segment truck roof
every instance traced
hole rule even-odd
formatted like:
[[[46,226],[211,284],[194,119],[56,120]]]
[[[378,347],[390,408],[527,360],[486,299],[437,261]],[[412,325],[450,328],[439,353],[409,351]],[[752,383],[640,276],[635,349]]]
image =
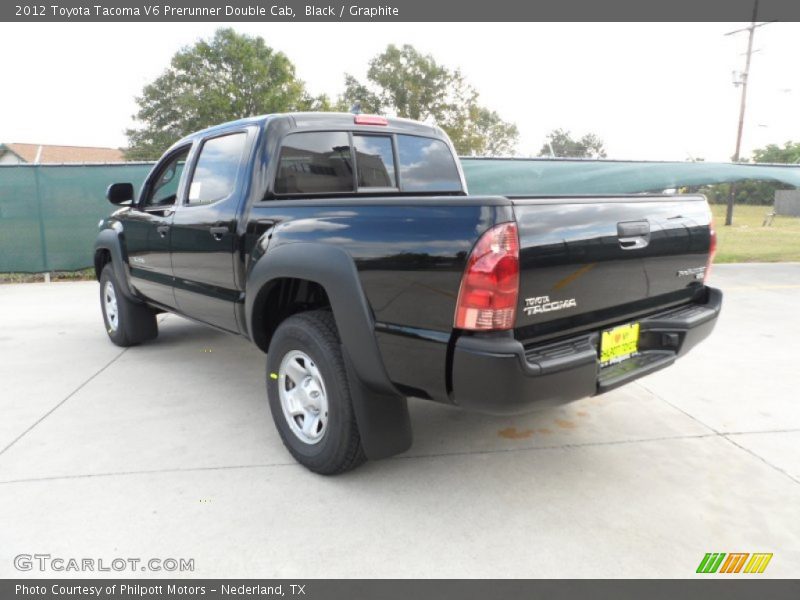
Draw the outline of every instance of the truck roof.
[[[262,127],[267,123],[274,120],[284,119],[291,121],[291,130],[317,130],[330,128],[339,130],[358,129],[386,131],[388,133],[396,133],[401,132],[437,138],[446,138],[445,134],[439,127],[404,118],[386,117],[387,125],[373,125],[367,126],[355,124],[355,114],[351,113],[327,112],[293,112],[291,113],[277,113],[244,118],[219,124],[190,134],[176,142],[173,146],[179,145],[199,137],[203,137],[209,134],[225,130],[235,125],[257,125]]]

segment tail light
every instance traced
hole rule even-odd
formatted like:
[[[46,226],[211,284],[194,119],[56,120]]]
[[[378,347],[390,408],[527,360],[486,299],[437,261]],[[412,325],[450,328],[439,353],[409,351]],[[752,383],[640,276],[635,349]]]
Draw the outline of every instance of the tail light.
[[[470,254],[461,284],[454,322],[456,328],[471,330],[507,330],[513,327],[517,306],[519,282],[519,241],[516,223],[503,223],[493,227],[481,236]]]
[[[705,271],[703,280],[705,284],[709,279],[713,263],[717,250],[717,234],[714,222],[712,217],[709,225],[710,231],[710,237],[709,252]]]

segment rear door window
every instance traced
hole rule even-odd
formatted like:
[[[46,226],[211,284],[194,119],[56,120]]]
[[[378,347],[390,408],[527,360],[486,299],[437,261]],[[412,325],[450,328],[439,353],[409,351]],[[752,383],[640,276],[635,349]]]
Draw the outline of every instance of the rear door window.
[[[309,132],[291,134],[285,138],[280,154],[278,170],[275,182],[274,191],[279,194],[317,193],[330,193],[354,191],[354,177],[349,137],[346,132]]]
[[[448,146],[442,140],[406,135],[397,135],[398,156],[401,190],[408,192],[458,192],[463,190],[455,160]]]
[[[356,155],[356,162],[358,174],[358,188],[397,188],[392,139],[388,136],[366,135],[354,134],[353,139]]]
[[[187,204],[191,206],[213,203],[228,197],[232,194],[235,188],[247,135],[243,132],[210,139],[204,142],[194,171],[189,189]]]

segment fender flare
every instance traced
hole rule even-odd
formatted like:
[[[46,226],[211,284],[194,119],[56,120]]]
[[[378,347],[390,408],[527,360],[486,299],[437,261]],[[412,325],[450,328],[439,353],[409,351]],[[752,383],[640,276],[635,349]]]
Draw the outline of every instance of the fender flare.
[[[355,413],[366,455],[371,459],[384,458],[407,450],[411,444],[411,429],[406,398],[398,392],[390,380],[383,364],[374,331],[374,319],[363,289],[352,257],[341,248],[314,242],[295,242],[281,245],[268,250],[251,269],[246,283],[245,312],[249,337],[254,340],[253,317],[255,311],[263,309],[263,303],[266,299],[262,293],[271,281],[280,278],[297,278],[315,282],[324,288],[328,296],[339,333]]]
[[[127,262],[125,259],[126,255],[120,238],[121,233],[113,229],[103,229],[97,236],[94,246],[94,255],[96,256],[98,250],[107,250],[111,253],[112,263],[117,271],[117,278],[123,295],[134,302],[139,303],[143,302],[136,295],[130,287],[129,280],[130,275]]]

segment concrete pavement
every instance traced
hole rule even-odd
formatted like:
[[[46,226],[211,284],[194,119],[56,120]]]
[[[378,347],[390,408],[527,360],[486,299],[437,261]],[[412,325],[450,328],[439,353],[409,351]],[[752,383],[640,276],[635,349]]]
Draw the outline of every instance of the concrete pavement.
[[[723,265],[715,267],[712,283],[726,291],[723,313],[714,335],[673,367],[605,395],[523,417],[491,418],[419,401],[411,402],[415,442],[410,452],[333,479],[316,476],[295,464],[283,447],[269,416],[263,382],[264,355],[247,342],[171,316],[162,316],[158,340],[122,351],[104,336],[96,282],[0,285],[0,577],[19,576],[12,559],[20,553],[45,553],[62,558],[194,558],[196,577],[691,577],[705,552],[774,552],[765,576],[800,576],[800,415],[798,361],[800,357],[800,264],[777,265]],[[85,575],[32,571],[33,576]],[[165,572],[140,572],[140,576],[164,576]]]

